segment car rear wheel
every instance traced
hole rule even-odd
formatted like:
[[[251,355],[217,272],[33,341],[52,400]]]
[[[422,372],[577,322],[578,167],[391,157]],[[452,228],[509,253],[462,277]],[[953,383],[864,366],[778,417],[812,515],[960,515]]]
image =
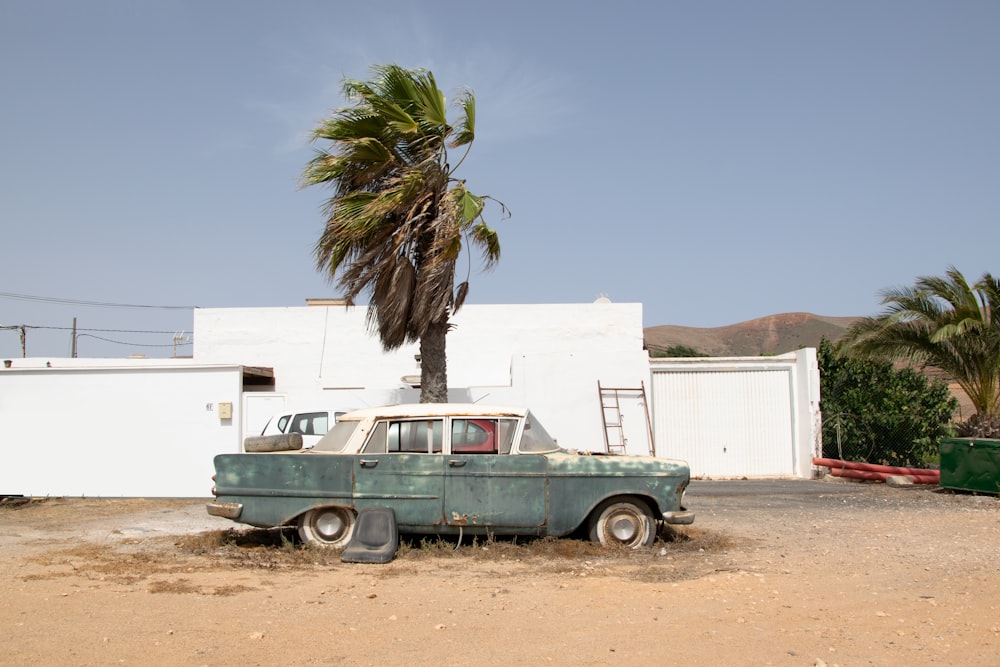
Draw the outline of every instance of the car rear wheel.
[[[310,510],[300,516],[298,524],[298,534],[303,541],[326,547],[339,548],[345,547],[351,538],[355,523],[355,516],[352,510],[340,507],[325,507]]]
[[[647,547],[652,544],[656,535],[656,524],[652,513],[645,502],[635,498],[625,499],[619,498],[605,501],[592,513],[589,525],[589,536],[591,541],[605,546],[612,545],[621,545],[631,548]]]

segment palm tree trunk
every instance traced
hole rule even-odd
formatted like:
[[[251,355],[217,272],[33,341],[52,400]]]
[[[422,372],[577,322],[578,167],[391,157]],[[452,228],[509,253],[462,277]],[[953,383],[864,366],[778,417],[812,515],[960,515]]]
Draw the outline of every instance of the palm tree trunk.
[[[421,367],[421,403],[444,403],[448,401],[447,382],[446,338],[448,323],[447,319],[430,324],[420,341]]]

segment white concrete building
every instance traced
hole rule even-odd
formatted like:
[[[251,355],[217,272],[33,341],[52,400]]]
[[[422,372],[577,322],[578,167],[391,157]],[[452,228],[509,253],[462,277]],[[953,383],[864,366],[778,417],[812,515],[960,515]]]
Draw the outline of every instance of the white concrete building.
[[[259,434],[270,415],[290,411],[337,410],[419,400],[419,363],[416,344],[386,353],[365,325],[366,309],[331,304],[284,308],[198,309],[194,315],[194,356],[187,360],[14,359],[0,368],[0,494],[88,496],[207,497],[214,454],[240,451],[244,436]],[[643,348],[642,305],[601,302],[591,304],[467,305],[456,315],[448,340],[449,400],[529,406],[563,447],[604,452],[607,442],[624,445],[614,451],[689,459],[696,477],[810,476],[812,453],[819,443],[818,374],[814,350],[755,359],[650,360]],[[616,402],[601,397],[598,387],[621,388]]]
[[[605,444],[597,381],[607,386],[639,386],[650,379],[648,357],[643,347],[642,305],[601,302],[590,304],[466,305],[457,314],[447,340],[449,401],[528,405],[563,446],[589,450],[602,450]],[[199,363],[236,364],[274,368],[274,391],[244,393],[245,427],[247,433],[259,433],[268,415],[285,410],[345,410],[376,405],[418,401],[420,370],[416,343],[387,353],[365,327],[366,308],[338,306],[279,308],[201,309],[194,312],[194,357]],[[645,425],[637,423],[630,439],[638,453],[649,453]]]

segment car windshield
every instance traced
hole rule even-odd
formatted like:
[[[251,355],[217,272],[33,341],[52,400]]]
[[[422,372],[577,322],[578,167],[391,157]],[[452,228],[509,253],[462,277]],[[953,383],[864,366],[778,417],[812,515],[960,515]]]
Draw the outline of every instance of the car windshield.
[[[312,451],[341,452],[346,446],[352,435],[360,422],[354,421],[337,421],[333,427],[318,442]]]
[[[519,447],[519,451],[523,453],[541,453],[557,451],[559,448],[555,441],[534,417],[529,411],[526,417],[523,431]]]

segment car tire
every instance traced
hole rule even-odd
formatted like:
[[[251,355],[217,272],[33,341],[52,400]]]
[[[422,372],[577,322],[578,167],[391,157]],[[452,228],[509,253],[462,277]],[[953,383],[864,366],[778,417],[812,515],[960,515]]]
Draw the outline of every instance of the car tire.
[[[355,515],[353,511],[347,508],[339,507],[323,507],[310,510],[300,516],[298,523],[298,533],[303,542],[314,544],[319,546],[340,549],[346,546],[352,537],[355,524]]]
[[[591,515],[589,526],[589,536],[591,541],[605,546],[620,545],[630,548],[649,547],[656,537],[656,521],[647,504],[638,498],[614,498],[604,501]]]

